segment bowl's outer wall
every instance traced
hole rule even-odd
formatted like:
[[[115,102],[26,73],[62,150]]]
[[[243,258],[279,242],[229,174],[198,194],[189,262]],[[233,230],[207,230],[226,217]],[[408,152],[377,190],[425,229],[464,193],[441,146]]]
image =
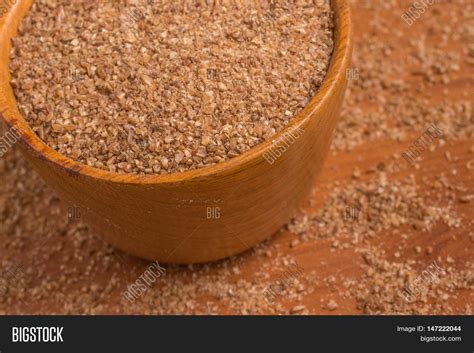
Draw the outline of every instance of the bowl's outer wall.
[[[119,249],[137,256],[167,263],[194,263],[211,261],[227,257],[243,251],[274,234],[286,223],[300,204],[308,195],[327,154],[342,103],[346,85],[346,72],[349,67],[352,47],[349,7],[346,0],[332,0],[333,8],[336,14],[336,44],[330,70],[321,89],[316,96],[290,129],[301,128],[305,132],[271,165],[262,156],[268,145],[260,146],[243,156],[235,157],[236,161],[205,169],[212,171],[188,178],[177,178],[174,182],[156,183],[119,182],[82,173],[83,167],[53,151],[36,137],[18,111],[12,90],[9,84],[8,59],[11,46],[10,39],[15,34],[19,21],[27,12],[32,0],[19,0],[9,13],[0,20],[0,110],[8,128],[15,124],[22,132],[20,143],[23,153],[47,183],[55,189],[66,202],[67,207],[79,207],[82,218],[100,235]]]

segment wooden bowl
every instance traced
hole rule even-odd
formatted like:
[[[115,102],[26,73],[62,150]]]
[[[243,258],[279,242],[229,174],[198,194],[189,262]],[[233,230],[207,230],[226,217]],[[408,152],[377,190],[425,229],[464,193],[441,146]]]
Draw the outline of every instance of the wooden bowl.
[[[332,7],[335,13],[335,47],[330,68],[321,88],[305,109],[293,119],[290,125],[275,136],[273,141],[267,141],[239,156],[211,167],[174,174],[150,176],[128,175],[108,172],[84,165],[65,157],[46,145],[31,129],[18,110],[14,94],[10,85],[9,60],[12,38],[16,33],[19,24],[30,8],[32,0],[18,0],[0,20],[0,111],[7,129],[16,128],[22,152],[48,184],[55,189],[68,204],[77,206],[83,219],[99,234],[119,249],[142,258],[168,263],[200,263],[224,258],[245,251],[278,231],[290,218],[309,193],[326,157],[338,118],[346,86],[346,73],[349,67],[352,48],[352,31],[348,0],[332,0]]]

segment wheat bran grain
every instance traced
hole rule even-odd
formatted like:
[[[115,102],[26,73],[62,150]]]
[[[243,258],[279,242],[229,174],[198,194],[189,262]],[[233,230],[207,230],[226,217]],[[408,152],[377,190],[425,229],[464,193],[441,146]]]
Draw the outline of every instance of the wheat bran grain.
[[[424,269],[415,261],[395,262],[387,261],[384,251],[377,249],[362,249],[361,253],[364,260],[365,273],[360,282],[354,283],[347,281],[345,285],[353,288],[353,292],[358,301],[359,308],[366,314],[417,314],[428,315],[445,314],[452,311],[449,300],[455,290],[467,289],[474,290],[473,276],[474,264],[466,263],[466,269],[459,269],[445,264],[451,262],[446,259],[441,265],[443,272],[439,274],[438,280],[420,286],[420,296],[413,296],[412,300],[407,301],[403,295],[404,289],[415,281]],[[466,307],[466,311],[471,310]]]
[[[413,177],[400,181],[388,181],[386,172],[378,172],[377,178],[365,183],[357,183],[344,186],[337,186],[333,188],[326,203],[312,215],[305,211],[300,216],[292,220],[288,226],[289,230],[295,234],[300,234],[303,240],[314,238],[337,238],[333,244],[334,248],[345,248],[371,238],[383,230],[409,225],[417,230],[429,231],[432,226],[440,220],[454,228],[460,226],[461,220],[448,206],[441,207],[428,204],[424,201],[425,196],[420,195],[418,185]],[[347,207],[358,209],[358,219],[347,219]]]
[[[39,137],[58,152],[82,163],[113,172],[147,174],[179,172],[209,166],[233,157],[270,138],[304,108],[322,83],[328,67],[333,47],[332,33],[333,25],[329,0],[238,2],[164,1],[147,2],[137,0],[99,1],[40,0],[35,2],[13,42],[10,67],[13,77],[11,82],[21,111]]]

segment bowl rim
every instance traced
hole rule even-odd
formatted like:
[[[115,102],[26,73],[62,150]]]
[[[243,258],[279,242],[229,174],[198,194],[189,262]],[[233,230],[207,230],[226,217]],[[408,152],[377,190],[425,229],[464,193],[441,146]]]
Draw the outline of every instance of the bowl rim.
[[[290,120],[287,126],[275,134],[272,138],[257,145],[237,156],[213,165],[187,171],[171,173],[146,175],[140,174],[127,174],[107,171],[78,162],[58,152],[46,144],[31,128],[28,122],[19,111],[17,102],[13,93],[10,80],[1,84],[7,84],[13,98],[12,102],[7,96],[7,103],[0,105],[0,115],[8,126],[18,127],[18,121],[28,129],[19,128],[15,130],[20,143],[31,151],[36,158],[49,163],[71,175],[91,178],[103,181],[124,184],[171,184],[194,180],[201,178],[210,178],[215,176],[231,174],[246,165],[252,164],[264,159],[264,154],[275,140],[279,139],[286,133],[309,123],[312,118],[316,118],[317,113],[325,103],[336,91],[338,82],[345,79],[346,73],[342,71],[349,66],[352,49],[352,27],[349,0],[331,0],[331,7],[335,15],[334,36],[334,46],[328,70],[319,89],[307,104],[304,109]],[[13,7],[25,6],[26,2],[19,0],[5,16],[0,23],[0,43],[4,48],[6,39],[10,38],[7,33],[7,29],[16,15]],[[10,74],[8,65],[10,61],[8,52],[8,59],[5,63],[8,79]],[[11,102],[15,105],[15,109],[9,109]],[[6,110],[11,110],[9,116],[4,115]]]

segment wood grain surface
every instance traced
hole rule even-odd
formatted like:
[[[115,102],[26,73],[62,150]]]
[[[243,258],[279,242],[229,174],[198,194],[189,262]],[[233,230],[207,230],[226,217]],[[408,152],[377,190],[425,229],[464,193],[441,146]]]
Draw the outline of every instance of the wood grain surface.
[[[364,261],[354,247],[334,250],[331,239],[315,239],[290,246],[298,237],[284,228],[262,247],[224,261],[203,266],[168,266],[165,274],[152,288],[133,304],[122,303],[122,292],[149,266],[149,262],[114,251],[78,221],[70,222],[65,227],[66,209],[75,205],[63,202],[61,212],[56,209],[58,201],[54,199],[54,204],[39,210],[35,215],[37,230],[34,235],[26,234],[16,235],[22,239],[16,247],[11,243],[0,248],[0,255],[4,263],[20,263],[29,268],[36,266],[40,269],[37,276],[26,275],[24,288],[19,289],[21,301],[18,294],[0,303],[0,309],[7,313],[197,313],[240,314],[245,312],[237,301],[257,295],[245,286],[258,287],[263,271],[269,281],[279,278],[284,267],[272,266],[279,260],[294,259],[306,274],[314,273],[311,293],[305,294],[298,300],[284,294],[278,300],[277,312],[288,313],[297,305],[304,305],[310,314],[360,314],[364,312],[354,296],[347,296],[343,281],[349,279],[359,282],[364,274]],[[382,43],[382,49],[391,49],[384,65],[403,68],[393,79],[412,83],[406,96],[428,99],[427,106],[441,103],[446,98],[451,101],[472,98],[473,67],[463,62],[459,70],[451,74],[449,83],[435,83],[428,91],[417,89],[423,80],[412,72],[418,68],[403,60],[409,56],[411,41],[428,36],[427,44],[428,50],[441,40],[443,30],[433,33],[432,27],[453,29],[460,24],[449,13],[463,14],[469,3],[462,1],[443,1],[435,4],[410,27],[400,17],[411,5],[410,1],[362,1],[352,1],[355,39],[355,69],[359,68],[363,75],[364,56],[367,52],[367,34],[378,32],[382,24],[384,32],[378,34],[373,50],[381,49],[375,46]],[[439,221],[429,231],[419,231],[407,226],[384,230],[367,240],[366,247],[378,247],[386,252],[388,260],[402,263],[411,260],[419,261],[422,268],[436,260],[450,258],[457,269],[465,269],[472,263],[474,251],[473,232],[474,201],[467,203],[454,202],[454,211],[463,220],[460,228],[452,228]],[[361,171],[360,182],[373,180],[379,164],[389,165],[394,162],[393,155],[403,153],[423,131],[407,131],[402,139],[389,131],[380,131],[380,137],[364,134],[361,141],[347,151],[332,149],[319,176],[314,184],[315,189],[310,199],[302,204],[302,208],[316,210],[322,208],[335,186],[351,185],[355,168]],[[448,176],[451,184],[462,186],[466,194],[474,194],[474,180],[472,171],[465,166],[474,159],[473,139],[451,138],[447,135],[445,144],[423,154],[417,169],[400,159],[397,171],[390,174],[390,181],[401,181],[412,174],[418,182],[422,192],[431,190],[429,180],[435,180],[443,175]],[[364,113],[376,111],[382,103],[373,96],[376,89],[361,89],[359,83],[356,79],[350,83],[351,95],[358,96],[357,106],[349,106],[349,112],[359,109]],[[450,313],[467,314],[474,303],[474,290],[454,289],[449,299]],[[33,184],[42,199],[53,192],[42,184],[15,151],[10,164],[25,170],[24,181]],[[461,37],[447,44],[446,50],[462,54],[465,43]],[[65,235],[53,234],[56,227],[66,234],[73,227],[81,244]],[[375,127],[389,123],[386,116],[375,114]],[[2,179],[11,180],[15,175],[9,169],[2,171]],[[23,188],[12,182],[14,192],[23,197]],[[331,311],[324,304],[333,299],[338,307]],[[2,243],[6,244],[12,238],[5,232],[0,235]],[[431,253],[413,251],[416,246],[433,249]],[[231,274],[224,277],[212,277],[223,272],[223,268],[228,268]],[[203,282],[207,284],[192,294],[190,288]],[[275,309],[262,308],[255,313],[274,313]],[[427,196],[426,202],[435,202],[436,195]],[[235,292],[235,301],[228,299],[230,290]],[[385,98],[393,98],[398,93],[389,91]],[[36,297],[31,294],[36,290],[45,294]],[[247,291],[249,295],[238,296],[239,291]],[[403,238],[403,234],[409,234],[408,242]],[[435,310],[423,313],[443,313]],[[247,205],[252,210],[258,205]],[[102,265],[106,256],[108,265]],[[447,153],[455,158],[447,158]]]

